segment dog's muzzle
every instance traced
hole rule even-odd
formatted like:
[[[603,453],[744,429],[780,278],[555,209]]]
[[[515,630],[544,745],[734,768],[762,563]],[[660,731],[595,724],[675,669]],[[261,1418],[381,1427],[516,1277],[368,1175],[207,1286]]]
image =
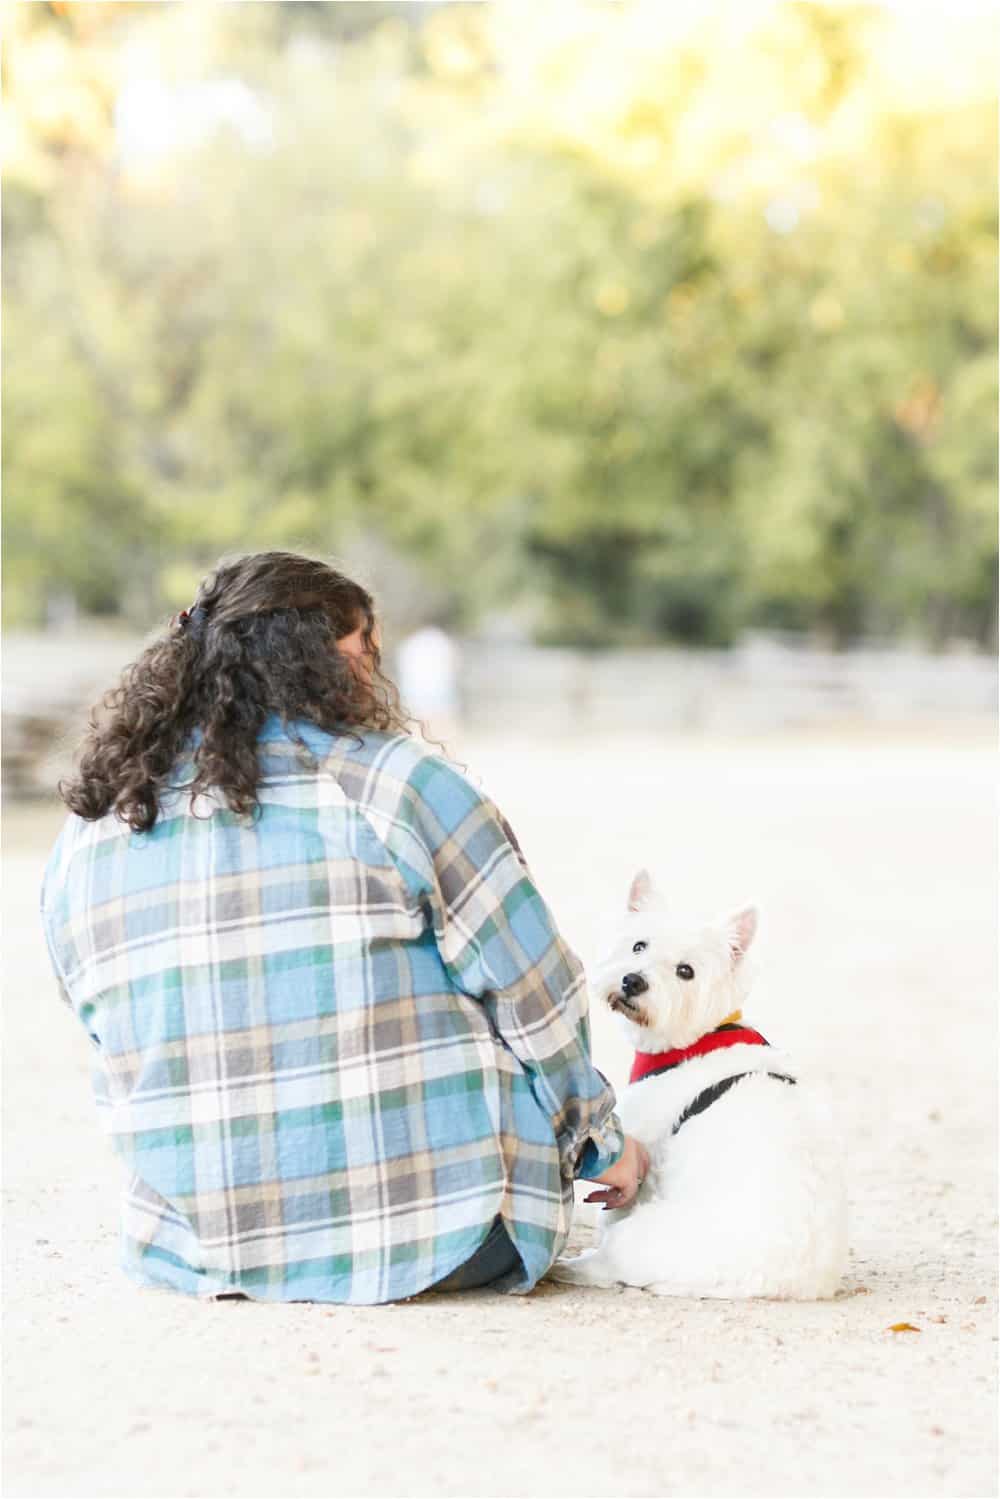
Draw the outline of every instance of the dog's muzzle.
[[[609,1007],[628,1016],[637,1017],[641,1013],[639,1005],[635,1003],[637,998],[649,989],[648,981],[639,973],[628,973],[622,977],[620,990],[613,991],[608,997]]]

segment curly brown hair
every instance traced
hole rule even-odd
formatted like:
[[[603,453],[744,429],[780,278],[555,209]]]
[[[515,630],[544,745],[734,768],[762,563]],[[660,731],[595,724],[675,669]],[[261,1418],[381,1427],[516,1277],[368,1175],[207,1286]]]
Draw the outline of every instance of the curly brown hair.
[[[257,737],[266,717],[276,712],[307,756],[308,750],[291,725],[301,719],[333,733],[366,729],[409,732],[414,721],[401,706],[396,686],[381,672],[374,600],[365,588],[320,560],[285,552],[265,552],[220,562],[201,584],[191,608],[175,616],[91,711],[88,734],[80,747],[77,778],[59,783],[61,799],[78,816],[93,821],[112,811],[135,831],[149,831],[157,819],[160,797],[191,734],[200,727],[202,737],[193,750],[195,778],[184,785],[193,797],[217,787],[234,813],[251,816],[259,814]],[[335,643],[359,629],[369,669],[361,672]]]

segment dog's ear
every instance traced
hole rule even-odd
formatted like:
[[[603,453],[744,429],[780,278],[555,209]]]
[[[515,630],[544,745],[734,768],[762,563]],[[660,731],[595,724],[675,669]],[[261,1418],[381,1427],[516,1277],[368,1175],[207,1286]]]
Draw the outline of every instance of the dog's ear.
[[[652,878],[647,870],[643,867],[635,876],[632,881],[629,892],[627,906],[630,911],[638,911],[643,910],[653,905],[663,905],[663,899],[653,884]]]
[[[758,914],[755,907],[749,905],[728,917],[725,924],[732,960],[734,964],[740,961],[753,941],[758,925]]]

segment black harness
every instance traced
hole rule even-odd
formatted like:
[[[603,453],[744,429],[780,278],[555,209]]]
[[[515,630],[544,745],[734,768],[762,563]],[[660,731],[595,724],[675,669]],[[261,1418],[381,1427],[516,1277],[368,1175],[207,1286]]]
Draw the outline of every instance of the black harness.
[[[775,1072],[763,1072],[754,1070],[735,1075],[724,1079],[703,1090],[687,1105],[673,1125],[671,1133],[675,1135],[686,1121],[696,1115],[703,1112],[719,1099],[735,1084],[744,1078],[751,1076],[767,1076],[794,1086],[798,1080],[788,1075]]]
[[[725,1078],[703,1090],[686,1106],[673,1125],[671,1134],[675,1135],[689,1119],[705,1111],[738,1082],[749,1076],[766,1076],[794,1086],[798,1080],[789,1075],[775,1072],[752,1070]],[[651,1076],[658,1076],[681,1065],[681,1061],[673,1061],[644,1073],[639,1081]],[[714,1033],[742,1030],[742,1026],[726,1023],[716,1028]],[[770,1044],[756,1032],[760,1043],[766,1046]]]

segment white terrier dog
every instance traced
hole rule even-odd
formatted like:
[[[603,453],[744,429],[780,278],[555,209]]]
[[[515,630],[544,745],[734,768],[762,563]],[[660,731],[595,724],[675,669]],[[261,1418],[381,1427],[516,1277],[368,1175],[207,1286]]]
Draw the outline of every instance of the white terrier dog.
[[[626,915],[616,941],[593,975],[592,988],[617,1013],[636,1052],[629,1086],[619,1098],[619,1118],[650,1153],[650,1171],[630,1209],[606,1212],[606,1229],[599,1247],[557,1262],[550,1273],[555,1280],[600,1287],[623,1282],[661,1294],[724,1298],[825,1298],[835,1294],[846,1260],[846,1206],[841,1155],[833,1123],[822,1096],[785,1057],[740,1021],[750,979],[745,955],[756,930],[757,914],[752,906],[717,924],[698,928],[676,926],[645,870],[633,880]]]

